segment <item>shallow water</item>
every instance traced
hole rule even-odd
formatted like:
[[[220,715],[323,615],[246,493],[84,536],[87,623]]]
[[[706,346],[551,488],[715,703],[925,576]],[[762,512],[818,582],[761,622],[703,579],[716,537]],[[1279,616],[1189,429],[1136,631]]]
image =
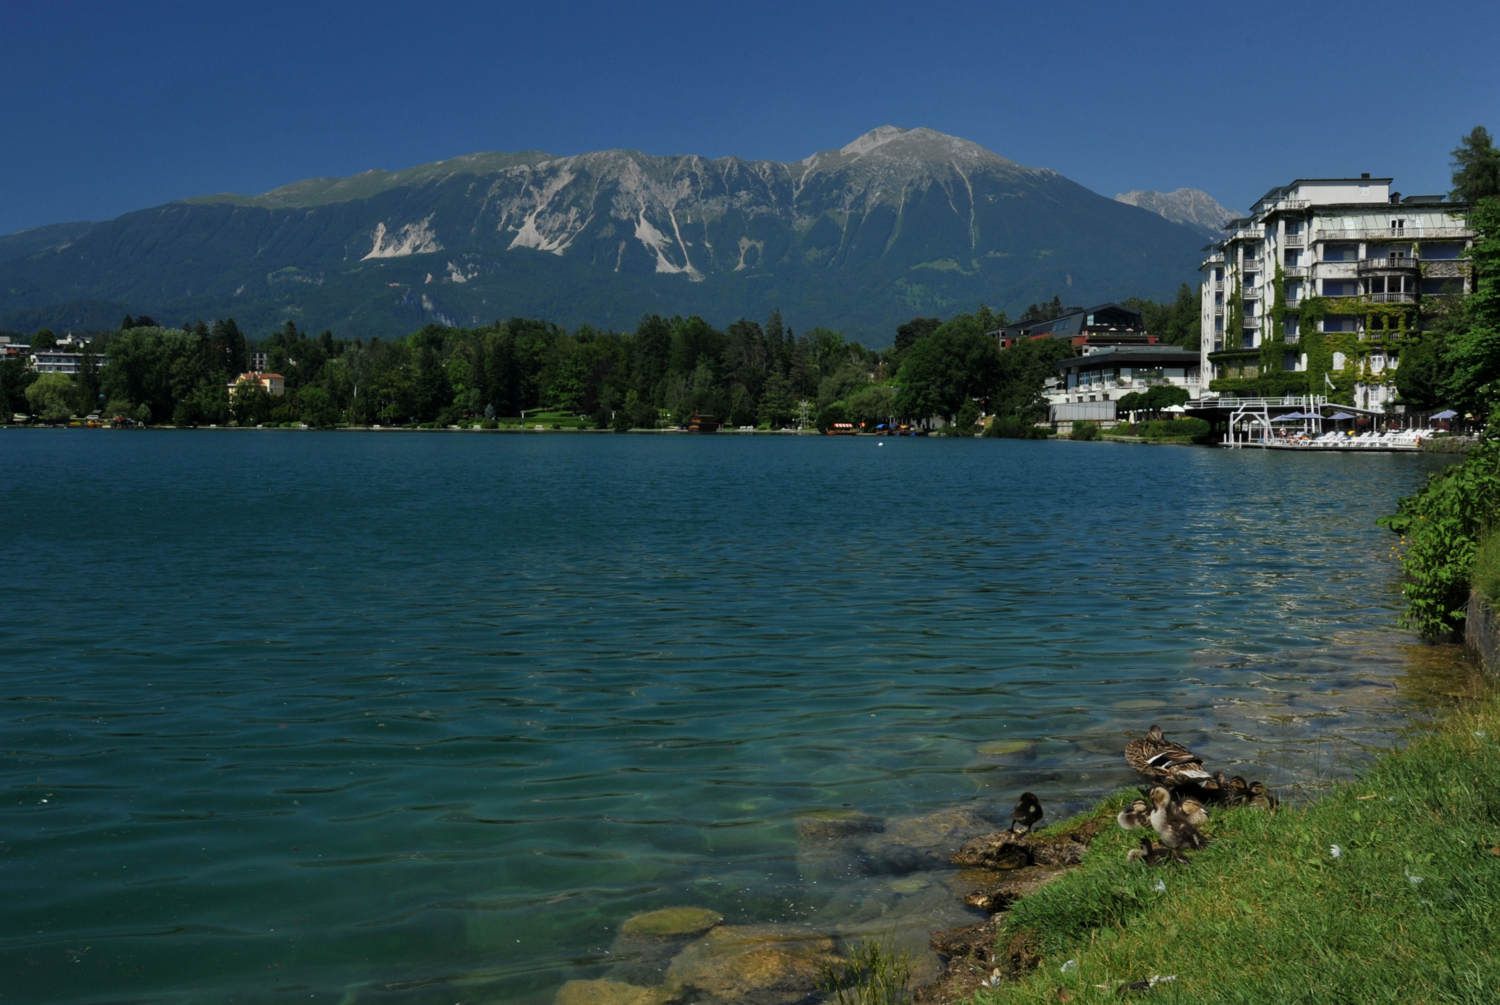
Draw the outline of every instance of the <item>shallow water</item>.
[[[0,990],[6,1002],[548,1002],[563,979],[595,975],[621,919],[662,905],[705,904],[737,922],[811,918],[828,927],[884,896],[930,897],[930,886],[818,889],[797,872],[794,816],[828,806],[896,817],[960,805],[998,813],[1031,787],[1056,819],[1131,778],[1119,754],[1125,740],[1154,722],[1221,765],[1293,787],[1331,778],[1464,678],[1447,654],[1414,644],[1396,625],[1400,597],[1388,537],[1372,521],[1446,460],[1414,455],[1338,456],[1052,442],[730,437],[0,430],[0,496],[8,531],[0,653]]]

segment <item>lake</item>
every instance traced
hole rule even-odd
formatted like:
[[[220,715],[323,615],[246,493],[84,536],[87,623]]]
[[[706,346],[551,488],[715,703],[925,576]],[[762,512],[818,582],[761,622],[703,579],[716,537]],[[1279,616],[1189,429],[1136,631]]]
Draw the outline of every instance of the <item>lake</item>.
[[[549,1003],[563,980],[600,974],[622,919],[660,906],[705,905],[737,923],[802,920],[830,928],[851,911],[853,883],[813,882],[799,856],[797,816],[826,809],[897,818],[956,807],[1005,818],[1021,789],[1034,789],[1054,820],[1133,780],[1120,751],[1153,721],[1224,769],[1267,779],[1290,797],[1337,777],[1464,681],[1450,651],[1417,645],[1397,624],[1401,600],[1391,537],[1372,523],[1448,459],[989,440],[236,431],[156,432],[0,429],[0,500],[8,532],[0,642],[0,990],[6,1002]],[[907,886],[864,887],[889,912]]]

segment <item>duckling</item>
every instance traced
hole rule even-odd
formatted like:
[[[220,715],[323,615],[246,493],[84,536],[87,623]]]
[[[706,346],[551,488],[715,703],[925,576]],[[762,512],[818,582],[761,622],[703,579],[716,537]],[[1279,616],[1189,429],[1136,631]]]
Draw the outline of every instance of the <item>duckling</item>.
[[[1244,806],[1250,799],[1248,784],[1242,776],[1235,775],[1229,782],[1225,791],[1224,800],[1226,805],[1232,807]]]
[[[1181,811],[1188,822],[1196,826],[1206,823],[1209,819],[1209,814],[1207,809],[1201,801],[1193,798],[1185,798],[1179,804]]]
[[[1275,811],[1279,805],[1279,800],[1268,789],[1262,781],[1250,782],[1248,805],[1252,808],[1268,811]]]
[[[1024,834],[1044,818],[1044,811],[1036,795],[1030,792],[1024,792],[1013,809],[1010,830],[1017,834]]]
[[[1117,815],[1117,821],[1120,827],[1127,830],[1144,828],[1150,826],[1150,805],[1144,798],[1136,798],[1128,807]]]
[[[1157,782],[1172,786],[1191,784],[1210,790],[1216,789],[1218,784],[1212,775],[1202,769],[1202,759],[1181,745],[1165,739],[1159,726],[1153,725],[1144,738],[1131,741],[1125,749],[1125,757],[1130,766],[1139,773]]]
[[[1150,795],[1154,808],[1150,816],[1151,824],[1166,847],[1173,849],[1184,847],[1194,849],[1206,848],[1207,840],[1187,818],[1179,806],[1172,803],[1170,794],[1164,787],[1158,786],[1151,790]]]
[[[1159,865],[1176,862],[1187,864],[1191,861],[1178,851],[1157,845],[1148,838],[1142,838],[1138,847],[1128,850],[1126,854],[1126,863],[1141,862],[1147,865]]]

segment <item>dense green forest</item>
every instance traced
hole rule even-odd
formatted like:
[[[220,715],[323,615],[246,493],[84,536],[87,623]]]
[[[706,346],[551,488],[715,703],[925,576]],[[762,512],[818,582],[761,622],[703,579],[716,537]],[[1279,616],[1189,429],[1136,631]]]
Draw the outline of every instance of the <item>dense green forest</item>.
[[[0,394],[8,411],[54,422],[95,411],[148,424],[306,423],[313,426],[484,423],[544,410],[551,415],[579,416],[597,428],[627,429],[685,425],[693,414],[711,414],[726,425],[770,428],[850,422],[867,426],[940,417],[971,433],[981,414],[997,414],[1027,425],[1043,417],[1042,385],[1071,347],[1049,339],[1024,343],[1002,353],[987,331],[1009,322],[1005,314],[982,306],[948,319],[916,318],[898,328],[892,349],[873,351],[821,326],[796,334],[775,312],[763,323],[741,319],[721,331],[699,317],[645,316],[633,332],[602,331],[585,325],[569,331],[546,321],[516,318],[477,328],[427,326],[400,340],[342,340],[325,331],[315,338],[292,322],[252,345],[231,318],[164,328],[148,317],[127,318],[116,331],[93,336],[78,376],[30,373],[18,359],[0,365]],[[267,370],[285,376],[285,395],[275,396],[249,382],[234,386],[253,349],[267,352]],[[1135,301],[1167,327],[1178,322],[1177,306]],[[1055,302],[1030,308],[1025,316],[1043,317],[1061,307]],[[1178,299],[1197,317],[1196,297],[1185,285]],[[47,344],[53,333],[42,331],[31,338],[34,346]],[[1196,340],[1196,331],[1179,326],[1179,338]]]

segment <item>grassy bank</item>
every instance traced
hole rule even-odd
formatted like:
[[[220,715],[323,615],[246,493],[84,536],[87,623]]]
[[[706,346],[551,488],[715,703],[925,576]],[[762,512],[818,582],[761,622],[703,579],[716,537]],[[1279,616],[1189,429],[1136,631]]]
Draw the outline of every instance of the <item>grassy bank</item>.
[[[1102,1001],[1124,983],[1175,975],[1149,992],[1152,1001],[1200,1003],[1331,1002],[1491,1002],[1500,1000],[1500,932],[1493,920],[1500,903],[1500,701],[1487,697],[1449,715],[1432,733],[1376,761],[1359,781],[1340,788],[1310,806],[1270,814],[1249,809],[1217,810],[1205,829],[1215,840],[1188,865],[1152,867],[1124,862],[1142,832],[1107,828],[1094,840],[1082,866],[1013,907],[1001,922],[996,960],[1041,960],[1035,969],[975,998],[978,1003]],[[1122,794],[1103,809],[1111,816],[1130,798]]]

